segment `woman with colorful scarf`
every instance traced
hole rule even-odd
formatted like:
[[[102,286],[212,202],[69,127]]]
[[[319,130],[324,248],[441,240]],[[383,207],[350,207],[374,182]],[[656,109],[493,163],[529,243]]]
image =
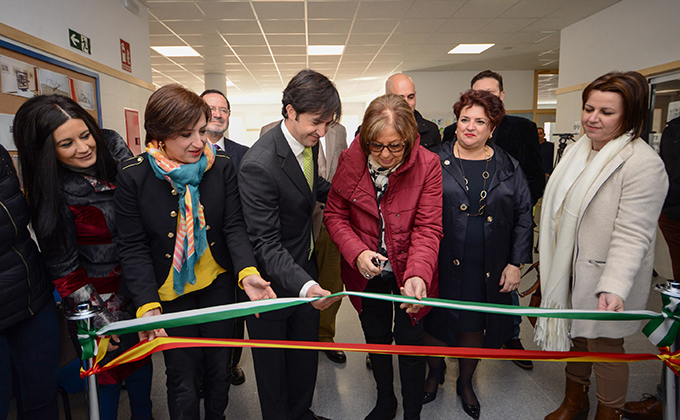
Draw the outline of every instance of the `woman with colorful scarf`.
[[[438,157],[421,146],[417,123],[410,107],[402,97],[390,93],[374,99],[366,110],[359,136],[341,155],[325,209],[325,222],[331,238],[341,252],[341,276],[347,290],[417,297],[437,297],[437,256],[442,233],[442,176]],[[424,345],[422,317],[432,308],[414,304],[393,304],[387,301],[350,297],[351,302],[358,311],[366,342],[370,344],[390,344],[394,341],[400,345]],[[424,357],[398,356],[404,420],[416,420],[420,418],[426,362]],[[392,355],[370,353],[370,358],[377,389],[377,401],[367,420],[393,419],[396,415],[398,402],[394,393]]]
[[[649,89],[647,79],[637,72],[604,74],[587,86],[582,94],[582,126],[586,134],[569,148],[550,178],[543,198],[540,231],[540,248],[542,307],[546,308],[619,311],[645,309],[651,285],[657,224],[668,186],[668,181],[662,160],[640,136],[648,115]],[[628,365],[624,363],[582,363],[568,362],[566,368],[566,389],[564,401],[558,409],[547,416],[546,420],[570,420],[587,413],[589,409],[588,394],[591,372],[595,371],[598,404],[595,420],[621,419],[628,383]],[[638,332],[640,321],[597,321],[539,318],[536,327],[536,340],[544,350],[623,353],[624,338]]]
[[[241,286],[252,300],[276,297],[268,284],[260,277],[244,224],[234,165],[226,154],[216,151],[212,143],[207,141],[205,128],[210,116],[209,106],[196,94],[178,85],[166,85],[152,94],[145,110],[146,153],[123,162],[120,166],[115,197],[116,218],[120,230],[118,246],[124,273],[124,292],[132,298],[138,318],[233,303],[235,287]],[[170,419],[199,419],[199,390],[204,389],[205,419],[222,419],[228,402],[230,348],[189,348],[164,351]],[[187,337],[228,338],[233,337],[233,321],[227,320],[196,325],[141,332],[139,338],[151,340],[162,335]]]
[[[100,129],[93,117],[72,99],[58,95],[41,95],[28,100],[18,110],[14,120],[13,134],[19,153],[26,193],[33,215],[33,226],[52,281],[61,297],[62,307],[68,309],[83,301],[90,301],[105,308],[93,319],[94,326],[98,328],[110,322],[131,318],[134,311],[131,301],[118,294],[121,281],[120,259],[115,244],[117,232],[113,201],[117,163],[133,155],[123,140],[115,131]],[[125,380],[130,398],[130,411],[133,420],[147,420],[152,418],[152,404],[150,396],[152,377],[152,366],[149,358],[127,366],[123,366],[98,375],[102,420],[116,420],[122,381]],[[137,337],[130,335],[112,338],[106,362],[138,342]],[[45,359],[49,361],[49,346],[43,346]],[[75,341],[76,329],[74,324],[69,324],[72,336]],[[33,418],[44,418],[34,413]]]

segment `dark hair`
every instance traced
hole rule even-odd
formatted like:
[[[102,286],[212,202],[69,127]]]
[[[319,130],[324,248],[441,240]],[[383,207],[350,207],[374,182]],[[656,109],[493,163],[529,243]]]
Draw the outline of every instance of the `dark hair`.
[[[182,131],[193,127],[199,120],[202,115],[206,118],[206,122],[210,120],[211,112],[209,106],[200,96],[178,84],[170,84],[160,88],[151,95],[146,106],[144,127],[146,131],[146,145],[153,140],[161,141],[178,135]]]
[[[623,117],[621,125],[615,134],[614,139],[629,131],[633,131],[633,138],[641,136],[643,132],[648,112],[650,95],[648,80],[641,74],[634,71],[627,72],[611,72],[599,77],[585,88],[582,94],[582,108],[584,107],[591,92],[595,90],[606,92],[614,92],[621,95],[623,102]]]
[[[473,77],[471,81],[470,87],[472,88],[475,83],[480,80],[487,78],[491,78],[495,79],[498,83],[500,92],[504,92],[503,84],[503,80],[502,76],[498,73],[494,72],[490,70],[484,70]]]
[[[359,141],[362,149],[366,156],[370,155],[369,143],[375,142],[386,127],[391,127],[398,133],[405,143],[404,157],[408,156],[414,145],[418,132],[418,125],[416,121],[412,110],[404,98],[399,95],[393,94],[387,94],[376,98],[370,103],[365,112],[362,124],[361,124]]]
[[[305,113],[321,114],[321,119],[326,119],[332,117],[332,124],[337,124],[341,117],[341,103],[338,91],[332,81],[322,74],[310,69],[306,69],[301,71],[292,78],[286,87],[283,92],[282,105],[282,114],[284,118],[288,118],[288,113],[286,107],[290,104],[298,115]]]
[[[503,103],[497,96],[488,91],[476,90],[470,89],[462,94],[458,102],[455,103],[453,109],[457,119],[459,119],[461,111],[466,108],[477,105],[483,108],[486,116],[489,118],[489,125],[492,130],[497,127],[505,116],[505,111]],[[490,141],[487,138],[487,143]]]
[[[230,103],[225,94],[220,91],[216,89],[208,89],[199,95],[203,99],[205,95],[210,94],[218,94],[222,96],[225,100],[226,101],[228,110],[230,111]]]
[[[53,132],[70,119],[82,119],[96,142],[96,161],[94,165],[94,177],[114,184],[117,163],[108,149],[102,131],[93,117],[72,99],[59,95],[41,95],[27,100],[18,110],[13,121],[13,138],[18,150],[22,171],[25,190],[33,212],[33,222],[36,234],[41,241],[48,241],[49,245],[60,248],[63,241],[59,237],[67,212],[63,205],[62,186],[59,175],[60,171],[69,171],[58,162],[55,146]]]

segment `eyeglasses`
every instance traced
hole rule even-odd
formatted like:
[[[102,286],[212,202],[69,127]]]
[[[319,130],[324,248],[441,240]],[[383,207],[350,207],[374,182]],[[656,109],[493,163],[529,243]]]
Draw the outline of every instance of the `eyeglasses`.
[[[393,153],[398,153],[404,150],[405,146],[405,143],[393,143],[388,145],[384,145],[379,143],[370,142],[368,145],[370,151],[376,153],[381,153],[386,148]]]

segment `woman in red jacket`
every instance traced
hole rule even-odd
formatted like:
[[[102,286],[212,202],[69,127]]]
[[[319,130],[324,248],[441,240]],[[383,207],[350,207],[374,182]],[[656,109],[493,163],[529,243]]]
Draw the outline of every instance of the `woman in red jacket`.
[[[442,177],[438,157],[421,146],[415,119],[412,111],[404,99],[397,95],[384,95],[373,100],[366,111],[359,136],[341,155],[327,203],[325,222],[331,237],[343,256],[341,274],[347,290],[421,297],[437,297],[437,262],[439,243],[442,237],[441,213],[442,203]],[[351,301],[358,311],[367,344],[391,344],[393,338],[399,345],[423,345],[423,328],[420,321],[430,308],[412,304],[393,305],[386,301],[351,297]],[[404,414],[404,419],[420,419],[426,359],[412,356],[399,356]],[[370,354],[378,394],[377,405],[365,419],[392,419],[396,416],[397,401],[393,389],[392,355]]]

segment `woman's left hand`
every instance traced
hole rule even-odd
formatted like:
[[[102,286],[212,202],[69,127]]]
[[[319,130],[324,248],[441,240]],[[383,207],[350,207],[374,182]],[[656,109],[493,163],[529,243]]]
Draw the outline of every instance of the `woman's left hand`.
[[[512,291],[518,289],[521,279],[521,270],[516,265],[508,264],[501,274],[499,285],[502,287],[500,291],[502,293],[507,293]]]
[[[273,299],[277,297],[271,287],[271,283],[266,281],[260,276],[256,274],[252,274],[242,278],[242,284],[245,291],[251,301],[266,299]]]
[[[419,300],[422,300],[423,297],[427,297],[427,288],[425,283],[423,279],[419,277],[412,277],[407,279],[403,287],[400,288],[400,291],[403,296],[409,296],[414,297]],[[417,313],[424,306],[419,304],[402,303],[400,306],[401,309],[406,309],[406,313]]]
[[[598,305],[597,310],[608,311],[613,311],[620,312],[624,310],[624,304],[621,298],[615,294],[603,292],[604,293],[600,293],[598,300]]]

